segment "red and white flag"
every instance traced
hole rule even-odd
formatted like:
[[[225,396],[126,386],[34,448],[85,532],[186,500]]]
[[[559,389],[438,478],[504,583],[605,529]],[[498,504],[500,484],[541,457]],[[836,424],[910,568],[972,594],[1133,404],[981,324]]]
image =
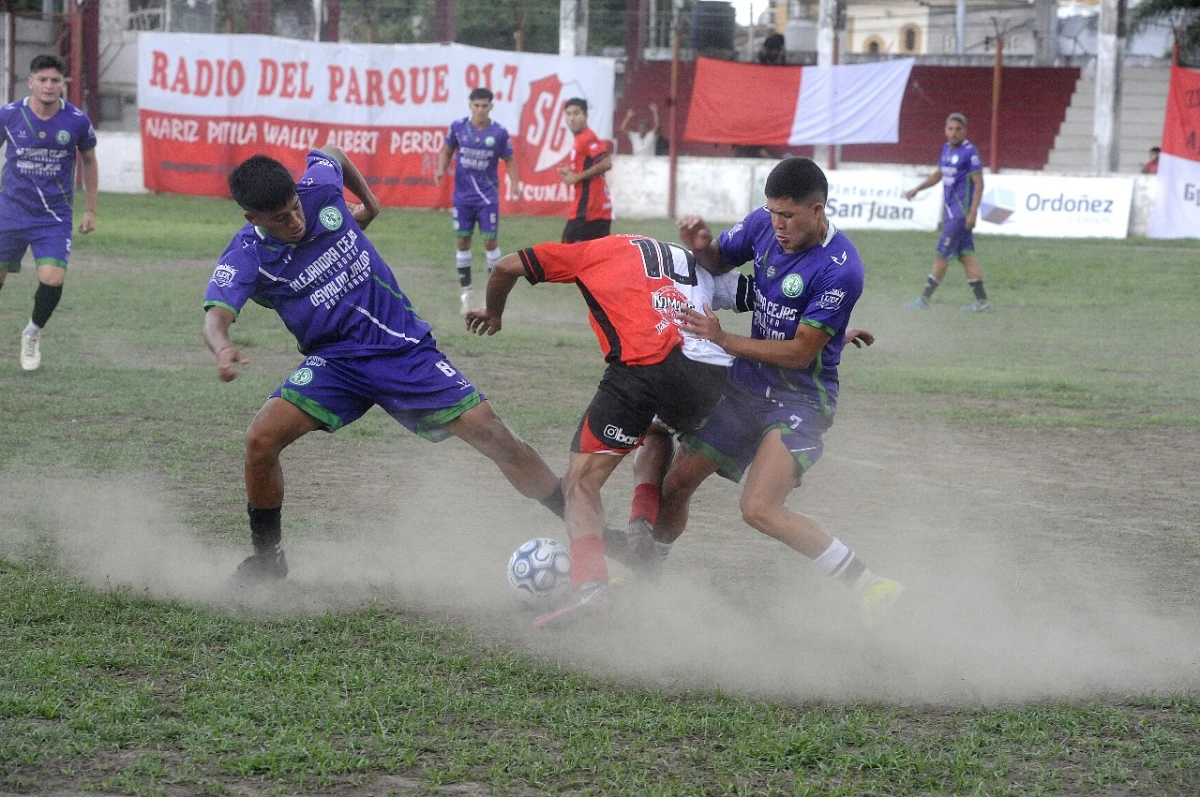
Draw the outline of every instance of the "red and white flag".
[[[1158,238],[1200,237],[1200,72],[1176,66],[1172,67],[1158,169],[1158,193],[1148,230],[1149,237]]]
[[[864,64],[802,67],[787,67],[744,64],[701,58],[697,62],[693,92],[684,134],[686,140],[731,144],[784,145],[890,143],[898,142],[899,110],[915,59],[909,58]]]

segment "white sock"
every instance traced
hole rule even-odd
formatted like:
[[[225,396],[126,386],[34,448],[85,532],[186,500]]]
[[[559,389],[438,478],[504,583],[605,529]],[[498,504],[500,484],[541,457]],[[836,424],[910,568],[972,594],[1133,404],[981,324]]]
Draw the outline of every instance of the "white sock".
[[[492,272],[496,264],[501,257],[501,252],[498,246],[492,250],[485,250],[486,261],[489,274]]]
[[[470,250],[464,251],[456,250],[456,267],[460,270],[470,268],[472,256]]]
[[[41,328],[35,325],[31,319],[27,324],[23,331],[23,334],[29,336],[36,336],[40,334]]]
[[[660,559],[666,559],[668,556],[674,543],[672,542],[669,543],[665,542],[654,541],[654,547]]]
[[[846,586],[856,592],[864,590],[873,580],[874,575],[856,555],[841,541],[834,538],[829,547],[813,561],[826,574],[840,581]]]

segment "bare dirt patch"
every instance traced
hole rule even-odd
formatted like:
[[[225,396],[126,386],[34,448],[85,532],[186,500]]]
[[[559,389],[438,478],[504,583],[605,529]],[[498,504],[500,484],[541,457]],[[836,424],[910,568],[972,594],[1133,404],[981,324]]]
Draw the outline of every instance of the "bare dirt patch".
[[[908,592],[894,619],[881,633],[864,634],[848,595],[799,556],[743,525],[736,510],[740,487],[715,478],[698,493],[690,527],[673,552],[662,584],[627,588],[612,614],[558,634],[535,633],[505,583],[504,567],[511,550],[530,536],[566,537],[560,523],[538,505],[517,495],[488,462],[457,440],[432,446],[399,429],[349,447],[312,434],[284,454],[288,486],[286,545],[293,572],[282,594],[231,594],[223,580],[246,549],[199,538],[181,522],[164,529],[161,518],[182,514],[152,482],[75,486],[47,527],[60,529],[70,568],[98,586],[127,585],[156,594],[245,610],[319,612],[381,602],[470,624],[503,644],[660,689],[712,688],[781,700],[882,700],[934,705],[1010,702],[1194,689],[1200,672],[1194,568],[1200,500],[1189,484],[1200,463],[1200,433],[1190,429],[1093,430],[973,429],[938,422],[903,422],[883,399],[846,397],[823,458],[789,505],[819,519],[878,571],[903,581]],[[605,492],[610,521],[621,524],[628,509],[630,472],[625,464]],[[566,439],[534,439],[556,471],[564,469]]]

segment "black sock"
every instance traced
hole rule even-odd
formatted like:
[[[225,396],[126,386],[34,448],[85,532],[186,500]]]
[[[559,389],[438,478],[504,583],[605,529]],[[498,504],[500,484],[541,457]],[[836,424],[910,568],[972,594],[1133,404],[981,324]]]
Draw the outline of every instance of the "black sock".
[[[266,509],[257,509],[247,504],[247,510],[250,518],[251,540],[256,553],[273,553],[281,541],[281,507]]]
[[[927,280],[922,297],[929,300],[935,291],[940,284],[940,281],[931,274],[927,278]]]
[[[472,282],[471,269],[469,266],[466,268],[457,268],[461,288],[462,287],[470,287]]]
[[[551,494],[539,502],[562,520],[565,515],[565,497],[562,488],[561,479]]]
[[[975,298],[980,301],[987,301],[987,296],[984,288],[983,279],[977,280],[969,280],[968,283],[974,293]]]
[[[51,286],[39,282],[34,299],[34,307],[31,319],[34,325],[40,328],[45,326],[60,300],[63,289],[63,285]]]

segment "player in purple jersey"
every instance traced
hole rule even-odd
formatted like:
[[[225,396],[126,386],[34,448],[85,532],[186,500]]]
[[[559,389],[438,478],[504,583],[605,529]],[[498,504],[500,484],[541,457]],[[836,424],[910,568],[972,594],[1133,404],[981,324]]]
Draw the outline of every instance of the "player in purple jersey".
[[[973,235],[984,186],[981,160],[975,147],[966,138],[967,120],[962,113],[953,113],[947,118],[945,132],[947,143],[943,145],[937,169],[919,185],[904,194],[910,200],[921,191],[942,182],[944,195],[943,225],[932,272],[928,276],[923,295],[905,305],[916,310],[927,308],[932,296],[944,277],[950,258],[958,256],[963,265],[975,298],[971,304],[961,308],[966,312],[979,312],[991,309],[984,286],[980,267],[975,257]]]
[[[78,231],[85,235],[95,228],[98,167],[95,153],[96,135],[86,114],[62,99],[67,64],[55,55],[38,55],[31,63],[28,85],[32,93],[26,99],[0,107],[0,123],[3,127],[6,159],[0,179],[0,287],[8,273],[19,272],[26,249],[32,248],[38,281],[31,318],[22,333],[20,364],[25,371],[37,370],[41,361],[41,333],[61,298],[71,245],[73,191],[77,150],[86,187],[86,208]]]
[[[356,166],[336,146],[309,152],[306,170],[295,183],[283,164],[259,154],[240,164],[229,176],[230,190],[249,223],[238,232],[216,266],[205,295],[204,339],[216,358],[220,379],[230,382],[248,358],[230,341],[229,329],[249,299],[274,309],[295,338],[305,359],[283,385],[276,389],[254,418],[245,437],[245,476],[253,553],[238,568],[237,581],[251,583],[281,579],[288,571],[281,544],[281,511],[285,489],[279,454],[291,443],[313,430],[334,431],[356,420],[376,404],[411,431],[435,442],[454,434],[494,461],[513,486],[562,517],[564,501],[559,481],[533,448],[513,434],[474,386],[438,349],[429,326],[417,315],[388,267],[362,231],[379,211],[379,203]],[[342,196],[344,187],[362,202],[349,206]]]
[[[786,508],[786,497],[823,453],[822,437],[833,421],[838,391],[837,367],[845,340],[870,344],[871,334],[848,329],[850,314],[863,288],[863,265],[852,242],[825,217],[828,183],[821,169],[808,158],[787,158],[770,171],[766,184],[766,204],[716,239],[700,217],[684,217],[678,224],[682,242],[696,253],[697,263],[718,273],[752,261],[754,270],[754,311],[750,338],[724,331],[712,310],[687,311],[680,328],[713,342],[736,358],[722,397],[706,425],[684,437],[664,480],[661,504],[652,536],[662,557],[685,528],[691,495],[714,472],[738,481],[752,463],[741,499],[742,518],[751,526],[802,553],[857,594],[866,621],[875,623],[900,596],[900,584],[873,574],[845,544],[829,535],[816,520]]]
[[[470,309],[472,289],[471,264],[471,241],[474,228],[477,222],[484,242],[487,267],[490,274],[501,255],[498,245],[498,226],[500,193],[498,161],[505,160],[511,189],[510,198],[516,200],[520,195],[519,175],[508,131],[489,117],[493,104],[493,94],[488,88],[478,87],[469,94],[470,116],[453,122],[450,126],[435,174],[435,181],[440,185],[453,155],[456,163],[453,200],[454,225],[457,237],[456,266],[461,287],[460,312],[465,316]]]

